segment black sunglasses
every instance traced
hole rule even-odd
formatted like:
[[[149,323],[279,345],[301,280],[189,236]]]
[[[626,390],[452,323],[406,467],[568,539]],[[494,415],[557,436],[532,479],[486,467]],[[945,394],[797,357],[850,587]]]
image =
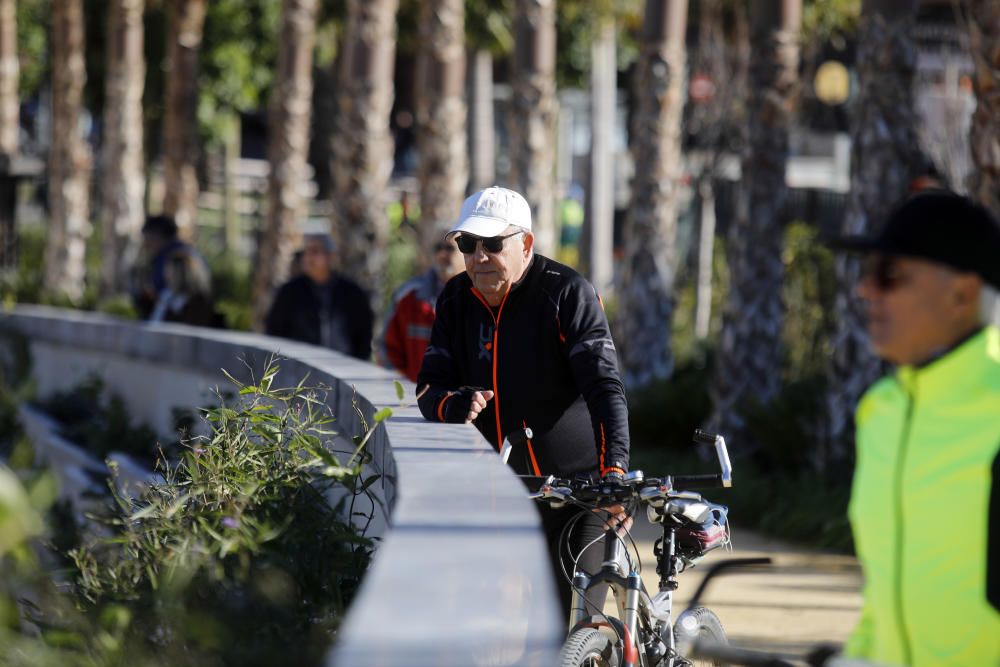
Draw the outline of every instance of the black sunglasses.
[[[484,252],[495,254],[501,252],[503,248],[505,240],[524,232],[518,231],[504,236],[497,236],[485,238],[463,234],[459,235],[455,240],[460,251],[464,254],[468,255],[476,252],[477,244],[481,241]]]
[[[869,279],[878,290],[885,292],[891,291],[906,282],[906,278],[899,270],[898,262],[895,257],[882,255],[874,255],[866,259],[863,265],[862,274],[865,279]]]

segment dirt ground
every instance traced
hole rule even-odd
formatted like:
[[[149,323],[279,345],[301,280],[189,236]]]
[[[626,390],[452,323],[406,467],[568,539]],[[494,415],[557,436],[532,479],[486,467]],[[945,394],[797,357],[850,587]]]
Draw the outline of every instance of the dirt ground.
[[[853,557],[804,549],[733,528],[732,551],[720,549],[711,553],[693,569],[681,575],[675,609],[683,609],[711,564],[725,559],[766,556],[773,560],[773,565],[751,569],[736,569],[713,578],[702,598],[702,603],[718,615],[732,643],[747,647],[786,652],[803,652],[819,644],[841,644],[851,632],[860,612],[862,582],[859,566]],[[657,582],[652,550],[657,529],[640,517],[633,532],[643,560],[643,578],[648,590],[656,592]]]

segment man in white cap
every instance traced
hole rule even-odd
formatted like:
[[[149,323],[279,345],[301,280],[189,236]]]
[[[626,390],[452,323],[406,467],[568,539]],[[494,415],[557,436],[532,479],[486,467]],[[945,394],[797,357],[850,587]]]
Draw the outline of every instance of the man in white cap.
[[[531,209],[520,193],[494,186],[476,193],[464,202],[458,222],[449,230],[464,258],[466,271],[449,280],[438,300],[436,319],[417,382],[420,409],[427,420],[455,423],[472,423],[498,451],[506,436],[528,427],[534,436],[513,450],[508,461],[519,475],[570,477],[585,474],[611,481],[622,479],[628,467],[629,441],[626,399],[608,323],[595,288],[574,270],[533,252]],[[573,554],[603,532],[604,520],[591,512],[574,533]],[[578,513],[571,509],[543,511],[543,521],[551,547],[555,546],[563,526]],[[604,552],[600,544],[587,550],[581,562],[590,571],[598,569]],[[568,616],[570,590],[554,548],[553,561]],[[599,591],[590,597],[598,613],[603,605],[603,595]]]

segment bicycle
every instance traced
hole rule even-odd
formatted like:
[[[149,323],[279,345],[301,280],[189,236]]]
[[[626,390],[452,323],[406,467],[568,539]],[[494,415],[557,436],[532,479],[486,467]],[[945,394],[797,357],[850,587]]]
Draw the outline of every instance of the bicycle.
[[[724,645],[727,636],[715,612],[696,603],[709,578],[725,567],[767,564],[770,559],[732,559],[709,570],[690,606],[673,621],[673,593],[678,588],[677,575],[695,565],[706,553],[730,544],[727,507],[706,501],[700,494],[679,488],[731,487],[732,470],[723,436],[695,431],[694,443],[714,445],[720,474],[667,476],[662,478],[645,478],[641,470],[630,471],[621,483],[593,482],[589,479],[566,480],[549,476],[531,497],[556,508],[571,504],[590,511],[624,504],[630,516],[641,506],[645,506],[648,521],[662,525],[664,535],[653,545],[659,579],[658,592],[651,597],[642,582],[639,558],[633,559],[623,539],[631,534],[609,531],[604,542],[604,557],[600,572],[588,573],[577,568],[579,553],[574,560],[569,631],[560,656],[559,667],[689,667],[695,663],[683,655],[679,647],[692,645],[698,639]],[[587,609],[586,591],[607,583],[618,608],[618,618]],[[573,525],[571,521],[558,539],[567,545]],[[597,540],[583,548],[591,548]]]

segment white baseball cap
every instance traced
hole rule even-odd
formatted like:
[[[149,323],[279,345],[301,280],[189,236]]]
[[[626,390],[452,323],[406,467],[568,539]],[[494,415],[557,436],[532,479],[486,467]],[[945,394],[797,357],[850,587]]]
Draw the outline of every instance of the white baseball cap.
[[[491,186],[472,195],[464,201],[458,221],[453,225],[446,236],[459,233],[464,233],[485,238],[502,235],[509,225],[515,225],[531,231],[532,224],[530,207],[522,195],[512,190],[497,186]]]

